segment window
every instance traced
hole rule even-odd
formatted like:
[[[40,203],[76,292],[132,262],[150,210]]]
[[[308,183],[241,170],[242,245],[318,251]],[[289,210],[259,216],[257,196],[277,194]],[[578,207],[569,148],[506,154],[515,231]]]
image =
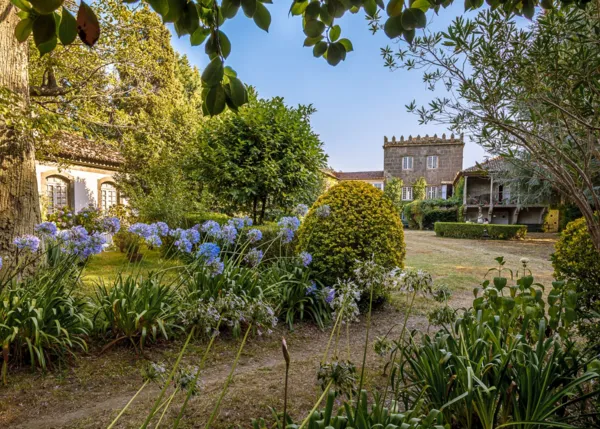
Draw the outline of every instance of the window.
[[[100,191],[101,195],[100,196],[100,208],[104,211],[108,211],[112,207],[118,204],[118,192],[116,188],[114,183],[109,182],[101,183]]]
[[[46,194],[48,201],[47,214],[53,214],[57,210],[66,207],[68,204],[68,198],[69,184],[67,180],[59,176],[49,176],[46,181]]]
[[[381,190],[383,190],[383,184],[381,183],[373,183],[373,186],[378,189]]]
[[[501,202],[502,202],[504,198],[503,193],[503,185],[499,185],[498,190],[498,201]]]
[[[402,169],[405,170],[412,170],[413,168],[413,157],[403,157],[402,165]]]
[[[427,159],[427,169],[437,169],[438,167],[438,156],[428,156]]]
[[[428,186],[426,191],[427,193],[427,199],[435,199],[439,197],[438,188],[437,186]]]
[[[409,201],[413,199],[413,188],[411,187],[403,187],[402,190],[402,200]]]

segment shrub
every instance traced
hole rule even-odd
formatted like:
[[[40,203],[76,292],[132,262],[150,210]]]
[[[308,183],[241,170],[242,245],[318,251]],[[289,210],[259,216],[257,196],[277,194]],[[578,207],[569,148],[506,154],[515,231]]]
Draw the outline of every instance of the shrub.
[[[441,237],[458,238],[481,239],[485,228],[488,232],[490,239],[506,240],[510,239],[525,238],[527,231],[527,226],[523,225],[510,225],[488,224],[462,223],[444,222],[436,222],[434,228],[436,235]]]
[[[431,229],[436,222],[458,222],[458,208],[459,204],[456,200],[433,199],[428,200],[416,200],[404,206],[403,211],[405,218],[408,223],[410,229]]]
[[[555,275],[557,279],[573,281],[579,294],[578,309],[583,318],[580,324],[581,332],[590,338],[597,338],[600,334],[600,328],[598,324],[598,319],[600,312],[600,254],[595,248],[588,231],[585,219],[581,218],[568,224],[562,234],[555,247],[556,251],[552,256],[552,260],[555,271]]]
[[[387,268],[402,267],[405,254],[404,236],[400,217],[389,199],[384,197],[383,193],[367,183],[350,181],[337,184],[319,198],[310,210],[300,228],[299,235],[299,248],[310,253],[313,257],[313,269],[320,274],[325,284],[333,285],[338,278],[346,278],[350,276],[357,260],[367,260],[374,258],[375,262]]]

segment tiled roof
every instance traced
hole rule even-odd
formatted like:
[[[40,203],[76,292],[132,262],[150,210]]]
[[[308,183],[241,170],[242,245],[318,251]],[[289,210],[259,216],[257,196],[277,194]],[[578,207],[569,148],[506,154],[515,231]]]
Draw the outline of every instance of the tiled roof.
[[[99,141],[92,141],[75,134],[63,132],[59,132],[53,136],[53,141],[56,145],[55,154],[56,158],[62,158],[74,162],[78,162],[102,165],[119,166],[125,161],[115,146],[107,142]]]
[[[358,172],[334,172],[335,176],[340,180],[384,180],[384,175],[383,171],[360,171]]]
[[[398,140],[393,135],[390,140],[387,136],[384,136],[384,147],[416,145],[437,145],[460,144],[465,144],[462,133],[458,138],[452,133],[448,139],[445,133],[440,138],[436,133],[432,136],[426,135],[423,138],[419,135],[413,138],[410,134],[406,140],[402,135]]]
[[[498,156],[499,157],[490,158],[483,162],[475,165],[466,169],[462,170],[462,173],[467,173],[487,171],[498,171],[502,170],[505,163],[505,160]]]

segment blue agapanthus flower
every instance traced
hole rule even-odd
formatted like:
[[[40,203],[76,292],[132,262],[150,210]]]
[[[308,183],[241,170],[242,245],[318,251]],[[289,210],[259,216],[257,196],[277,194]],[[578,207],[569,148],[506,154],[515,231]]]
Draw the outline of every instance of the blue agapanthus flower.
[[[294,231],[288,228],[285,228],[280,231],[280,235],[282,238],[282,243],[287,244],[292,242],[294,238]]]
[[[334,299],[335,297],[335,289],[333,288],[328,288],[326,289],[325,290],[325,294],[326,292],[325,299],[326,303],[330,304]]]
[[[303,217],[307,214],[309,209],[307,205],[305,204],[298,204],[294,209],[294,213],[296,216]]]
[[[232,225],[228,224],[223,227],[221,233],[221,238],[226,242],[230,244],[234,244],[237,237],[238,232],[236,228]]]
[[[174,242],[174,246],[180,250],[182,252],[187,253],[191,253],[193,245],[192,244],[187,238],[183,237],[181,238],[180,238]]]
[[[203,259],[204,261],[209,262],[215,259],[218,259],[220,252],[220,247],[216,243],[212,243],[208,242],[209,243],[204,243],[200,245],[197,253],[197,257]]]
[[[245,218],[244,216],[244,221],[246,225],[247,226],[249,227],[253,225],[253,219],[247,216]]]
[[[3,263],[3,259],[0,255],[0,270],[2,269]]]
[[[141,223],[135,223],[129,227],[128,231],[141,237],[145,239],[148,239],[153,233],[152,229],[149,224]]]
[[[261,250],[254,248],[248,252],[244,258],[244,259],[250,266],[255,267],[260,263],[264,255],[262,250]]]
[[[217,222],[213,220],[207,220],[201,227],[201,231],[205,233],[210,237],[216,239],[220,238],[221,234],[221,227],[218,222]]]
[[[162,245],[162,241],[159,235],[157,234],[153,234],[146,239],[146,242],[149,246],[154,247],[159,247]]]
[[[62,249],[67,253],[77,256],[83,260],[93,255],[101,253],[107,243],[106,238],[99,233],[88,234],[87,230],[81,226],[76,226],[62,233],[60,237],[64,240]]]
[[[164,222],[156,222],[150,226],[155,230],[155,234],[161,236],[159,237],[164,237],[168,235],[169,233],[169,229],[168,225]]]
[[[317,291],[317,287],[314,281],[312,281],[310,286],[306,288],[306,292],[305,295],[309,296],[313,296],[315,295]]]
[[[38,237],[31,235],[26,235],[24,236],[15,238],[13,242],[17,249],[26,251],[35,252],[39,249],[40,244],[40,240]]]
[[[250,229],[252,230],[248,231],[248,239],[250,242],[251,243],[255,243],[261,240],[262,238],[262,233],[260,230],[256,229]]]
[[[213,259],[212,261],[208,262],[205,266],[212,277],[214,277],[218,275],[223,273],[224,269],[224,263],[218,259]]]
[[[54,222],[43,222],[34,227],[34,231],[39,235],[44,238],[55,238],[58,232],[58,228]]]
[[[228,224],[239,230],[239,229],[243,229],[245,225],[245,220],[241,218],[233,218],[228,221]]]
[[[324,218],[329,217],[331,213],[331,209],[330,206],[325,204],[317,208],[315,212],[316,212],[317,216]]]
[[[176,239],[185,238],[186,238],[186,230],[185,230],[181,228],[176,228],[178,229],[171,230],[169,233],[170,236]]]
[[[196,229],[192,228],[185,231],[185,235],[187,239],[188,240],[193,244],[197,244],[200,240],[200,234]]]
[[[308,267],[312,261],[312,255],[307,252],[302,252],[299,254],[299,258],[302,263],[304,267]]]
[[[299,228],[300,224],[300,220],[296,217],[284,217],[280,219],[278,223],[279,227],[284,228],[291,229],[289,230],[295,231]]]
[[[110,233],[115,234],[120,231],[121,226],[120,221],[118,218],[114,217],[105,217],[102,221],[102,227],[104,231]]]

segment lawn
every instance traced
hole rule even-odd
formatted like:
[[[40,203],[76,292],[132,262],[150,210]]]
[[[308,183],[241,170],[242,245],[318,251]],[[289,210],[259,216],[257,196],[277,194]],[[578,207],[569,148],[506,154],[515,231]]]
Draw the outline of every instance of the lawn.
[[[78,358],[66,368],[56,368],[46,375],[26,369],[11,370],[8,387],[0,387],[0,427],[23,428],[105,428],[134,394],[142,383],[140,371],[146,361],[128,347],[115,347],[101,356],[96,348]],[[270,417],[269,407],[282,408],[282,379],[285,368],[280,345],[281,336],[285,335],[291,354],[290,385],[290,413],[296,417],[306,415],[320,391],[316,383],[316,373],[330,334],[305,323],[290,332],[281,324],[272,335],[251,338],[243,351],[234,379],[224,400],[214,428],[249,427],[252,417]],[[525,241],[480,241],[437,238],[432,232],[406,231],[407,254],[406,267],[431,271],[437,284],[445,283],[453,289],[452,305],[458,307],[469,305],[473,289],[495,263],[494,258],[503,254],[511,268],[517,269],[520,258],[527,257],[535,277],[546,285],[551,280],[552,268],[549,260],[555,238],[549,235],[533,235]],[[224,336],[216,341],[203,376],[202,391],[192,401],[187,410],[183,427],[203,427],[227,376],[239,344],[239,340]],[[370,342],[392,329],[392,335],[399,333],[405,306],[405,298],[397,294],[390,305],[374,314]],[[108,252],[90,262],[85,274],[86,284],[90,285],[94,278],[108,278],[117,274],[125,261],[121,254]],[[156,384],[144,390],[124,416],[118,427],[138,427],[160,388]],[[361,361],[366,329],[364,319],[350,327],[350,359],[357,364]],[[146,350],[146,358],[156,362],[173,363],[181,342],[159,344]],[[382,384],[383,360],[369,349],[367,363],[367,386]],[[424,315],[432,303],[423,299],[418,302],[417,313],[409,320],[409,328],[423,330],[428,328]],[[185,365],[197,365],[205,347],[204,343],[194,342],[185,358]],[[136,269],[149,270],[156,266],[159,256],[151,252]],[[179,408],[174,406],[165,416],[167,428]],[[348,357],[345,342],[341,341],[340,359]]]

